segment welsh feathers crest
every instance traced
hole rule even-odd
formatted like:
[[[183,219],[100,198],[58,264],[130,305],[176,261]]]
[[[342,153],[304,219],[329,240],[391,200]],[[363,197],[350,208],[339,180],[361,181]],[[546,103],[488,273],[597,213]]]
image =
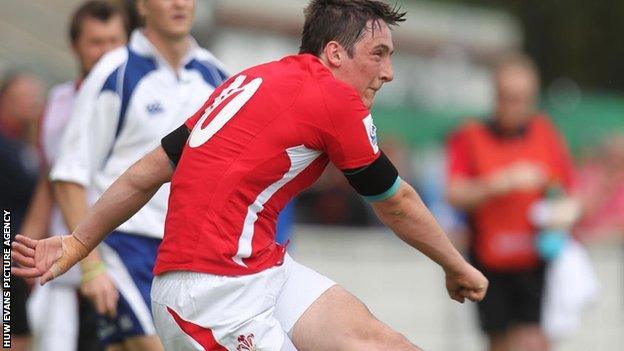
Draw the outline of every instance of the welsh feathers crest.
[[[238,351],[255,351],[256,349],[254,342],[254,335],[252,332],[251,334],[245,335],[240,335],[237,339],[239,343],[236,349]]]

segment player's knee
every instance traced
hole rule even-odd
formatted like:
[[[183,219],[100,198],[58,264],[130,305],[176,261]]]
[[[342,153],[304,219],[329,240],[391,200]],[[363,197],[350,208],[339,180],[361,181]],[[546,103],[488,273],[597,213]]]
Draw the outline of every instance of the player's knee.
[[[403,335],[394,331],[392,331],[384,336],[380,341],[381,343],[380,350],[388,350],[393,349],[391,350],[419,351],[423,351],[412,343]]]
[[[124,346],[125,350],[132,351],[160,351],[165,350],[161,343],[159,339],[156,335],[146,335],[144,336],[138,336],[129,338],[124,341]]]
[[[360,349],[379,351],[383,350],[412,351],[423,351],[414,345],[405,337],[401,334],[391,329],[373,318],[366,327],[358,328],[350,333],[349,344],[352,345],[358,345]]]
[[[514,349],[525,351],[549,351],[550,346],[547,338],[539,326],[525,326],[523,327],[518,327],[511,330],[508,337],[510,343]]]

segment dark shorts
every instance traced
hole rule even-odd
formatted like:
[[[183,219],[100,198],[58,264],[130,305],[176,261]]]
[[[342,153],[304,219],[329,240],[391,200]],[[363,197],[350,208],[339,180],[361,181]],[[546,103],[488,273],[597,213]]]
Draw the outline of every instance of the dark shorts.
[[[11,276],[11,287],[10,291],[11,295],[11,307],[12,311],[11,318],[11,334],[17,336],[27,336],[30,332],[27,318],[26,307],[26,302],[29,294],[28,287],[24,279],[16,276]]]
[[[104,345],[120,343],[128,338],[146,335],[155,335],[155,329],[151,313],[151,306],[150,293],[153,276],[152,272],[161,240],[114,230],[104,241],[100,247],[100,252],[107,269],[107,273],[111,276],[119,292],[119,297],[116,318],[111,318],[101,315],[98,321],[99,336]]]
[[[489,288],[484,300],[477,304],[480,323],[482,330],[490,335],[504,332],[511,327],[518,325],[539,324],[541,319],[541,305],[544,286],[545,268],[542,266],[531,271],[507,273],[493,272],[480,269],[489,281]]]
[[[98,321],[100,317],[90,301],[82,295],[78,293],[79,299],[79,327],[77,351],[103,351],[104,347],[100,342],[98,331]]]

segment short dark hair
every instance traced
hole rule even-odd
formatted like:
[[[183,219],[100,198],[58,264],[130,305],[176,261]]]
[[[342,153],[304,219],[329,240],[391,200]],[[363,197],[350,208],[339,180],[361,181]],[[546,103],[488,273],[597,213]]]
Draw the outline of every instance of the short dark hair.
[[[406,12],[400,10],[397,5],[391,6],[381,1],[371,0],[312,0],[304,10],[305,20],[300,49],[300,53],[307,53],[319,56],[327,43],[331,41],[336,41],[346,49],[349,56],[353,55],[354,46],[362,37],[367,23],[370,19],[376,22],[383,20],[387,25],[392,26],[404,21]]]
[[[121,16],[127,33],[128,30],[127,21],[122,11],[116,6],[109,1],[99,0],[90,0],[81,5],[72,15],[69,30],[69,36],[72,43],[75,43],[79,38],[81,34],[84,20],[87,18],[91,18],[106,22],[115,16]]]

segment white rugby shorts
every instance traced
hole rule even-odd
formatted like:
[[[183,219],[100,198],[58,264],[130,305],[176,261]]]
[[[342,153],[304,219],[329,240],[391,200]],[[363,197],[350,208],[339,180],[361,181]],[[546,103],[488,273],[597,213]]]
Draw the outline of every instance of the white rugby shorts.
[[[170,272],[155,277],[151,291],[152,309],[156,330],[166,350],[177,351],[195,350],[266,351],[291,351],[296,350],[290,340],[295,323],[320,295],[335,284],[332,280],[296,262],[287,253],[283,264],[254,274],[242,276],[224,276],[184,271]]]

